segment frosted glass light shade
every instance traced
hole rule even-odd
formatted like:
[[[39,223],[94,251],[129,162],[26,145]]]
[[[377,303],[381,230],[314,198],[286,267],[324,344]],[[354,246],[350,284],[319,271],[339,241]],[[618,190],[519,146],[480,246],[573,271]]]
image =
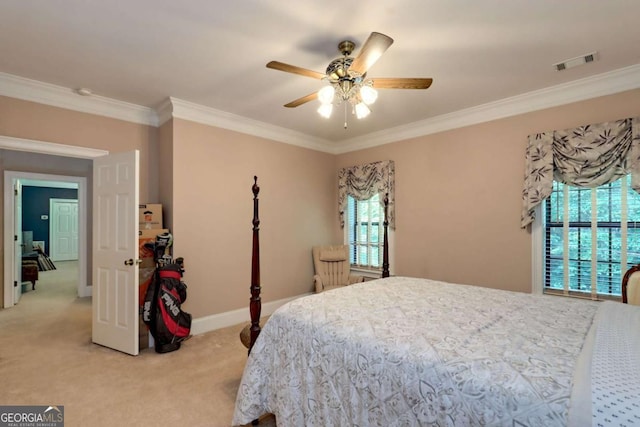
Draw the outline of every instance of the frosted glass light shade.
[[[324,87],[318,91],[318,100],[323,104],[331,104],[333,101],[335,90],[333,86],[329,85]]]
[[[360,90],[360,95],[362,100],[366,105],[370,105],[374,103],[376,101],[378,94],[376,90],[369,86],[363,86]]]
[[[359,120],[360,119],[367,117],[370,113],[371,112],[369,108],[362,102],[355,105],[355,110],[356,116]]]
[[[332,112],[333,106],[333,104],[329,103],[325,103],[321,104],[317,111],[322,117],[326,118],[330,118]]]

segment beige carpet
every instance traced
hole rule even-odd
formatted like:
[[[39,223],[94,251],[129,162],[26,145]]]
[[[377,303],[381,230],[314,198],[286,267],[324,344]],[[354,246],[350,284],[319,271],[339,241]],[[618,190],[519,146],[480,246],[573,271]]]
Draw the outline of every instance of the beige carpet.
[[[192,337],[177,352],[158,354],[152,349],[146,349],[135,357],[93,344],[91,340],[91,298],[76,298],[77,262],[55,262],[57,270],[41,272],[35,291],[28,290],[14,308],[0,310],[0,405],[64,405],[65,426],[230,426],[236,394],[246,358],[246,350],[238,337],[243,324]],[[259,425],[275,426],[274,417],[267,417]]]

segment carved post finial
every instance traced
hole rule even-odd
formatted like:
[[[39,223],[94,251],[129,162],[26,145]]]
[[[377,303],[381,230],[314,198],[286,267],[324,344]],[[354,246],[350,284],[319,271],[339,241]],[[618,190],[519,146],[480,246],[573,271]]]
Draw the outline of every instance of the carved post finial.
[[[260,190],[259,186],[257,184],[257,176],[254,176],[254,183],[252,187],[252,191],[254,195],[254,199],[256,198]]]

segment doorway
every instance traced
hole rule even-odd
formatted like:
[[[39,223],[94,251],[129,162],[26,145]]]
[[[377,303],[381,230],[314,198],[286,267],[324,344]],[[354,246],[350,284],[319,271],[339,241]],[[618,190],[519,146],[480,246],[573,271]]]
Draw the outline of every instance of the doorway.
[[[5,171],[4,191],[5,201],[4,212],[5,226],[4,230],[5,236],[4,248],[5,252],[5,279],[4,308],[13,306],[19,298],[20,290],[15,288],[21,288],[20,275],[17,269],[15,260],[22,255],[15,250],[15,235],[19,241],[22,231],[21,219],[16,217],[22,214],[15,207],[23,204],[15,199],[22,196],[16,194],[15,188],[23,188],[27,186],[32,186],[54,188],[77,188],[77,223],[75,227],[77,231],[77,241],[78,253],[77,258],[78,262],[77,275],[77,296],[82,297],[91,296],[91,288],[88,284],[87,275],[87,214],[86,177],[80,177],[9,171]],[[6,284],[13,284],[14,292],[10,292],[12,287]]]
[[[86,178],[77,176],[52,175],[4,170],[4,244],[3,307],[7,308],[14,306],[14,287],[17,286],[16,279],[16,260],[14,244],[15,228],[15,204],[13,184],[21,179],[40,179],[53,182],[75,182],[78,186],[78,236],[78,297],[91,296],[91,287],[88,282],[88,265],[90,261],[88,250],[89,230],[87,225],[88,217],[88,191]],[[31,160],[22,169],[28,168],[33,169],[33,155],[45,155],[52,160],[47,163],[50,167],[54,167],[58,170],[76,170],[72,167],[65,166],[78,160],[82,162],[108,154],[108,151],[41,141],[29,140],[0,135],[0,149],[23,154]],[[10,169],[10,164],[4,166]]]

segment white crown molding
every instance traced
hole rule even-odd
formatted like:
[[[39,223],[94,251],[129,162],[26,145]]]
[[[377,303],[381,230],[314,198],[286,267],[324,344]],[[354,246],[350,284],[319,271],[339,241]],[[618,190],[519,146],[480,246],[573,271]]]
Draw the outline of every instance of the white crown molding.
[[[169,99],[172,109],[172,117],[192,121],[203,124],[218,127],[273,140],[310,149],[327,152],[331,145],[330,141],[310,136],[305,134],[251,119],[219,110],[171,97]],[[165,108],[161,117],[166,118],[166,102],[160,105]]]
[[[397,127],[346,140],[337,144],[331,141],[265,123],[175,98],[169,97],[154,109],[95,95],[84,97],[77,94],[71,89],[7,74],[0,72],[0,95],[11,97],[156,127],[174,117],[248,134],[306,148],[333,154],[345,153],[494,120],[639,88],[640,84],[640,64],[610,72],[539,90]]]
[[[0,72],[0,95],[86,113],[98,115],[150,126],[158,126],[158,119],[156,113],[153,109],[97,95],[83,96],[76,93],[72,89],[8,74]]]
[[[173,112],[172,99],[169,97],[164,100],[158,105],[157,105],[155,109],[158,120],[158,126],[162,126],[166,122],[173,118]]]
[[[640,88],[640,64],[535,91],[443,115],[343,141],[338,150],[338,154],[377,146],[408,139],[463,127],[517,115],[630,90]]]
[[[91,159],[109,154],[109,152],[105,150],[82,147],[35,140],[18,138],[0,135],[0,149],[6,149],[10,150],[61,156],[87,159]]]

